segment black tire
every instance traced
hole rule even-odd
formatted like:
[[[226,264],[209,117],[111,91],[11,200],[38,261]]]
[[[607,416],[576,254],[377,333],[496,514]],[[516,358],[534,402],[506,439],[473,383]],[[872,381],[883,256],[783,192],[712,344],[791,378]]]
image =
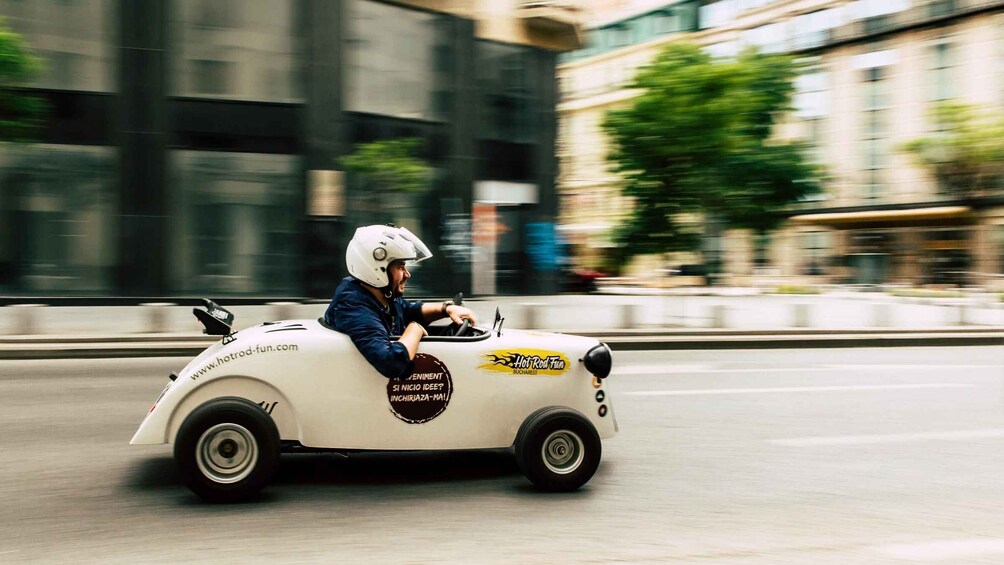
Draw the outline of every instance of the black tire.
[[[259,406],[243,398],[227,397],[206,402],[190,413],[181,426],[174,446],[174,455],[183,483],[204,500],[217,503],[235,502],[256,494],[266,485],[277,466],[281,447],[279,434],[273,419]]]
[[[525,420],[517,434],[515,444],[515,453],[518,465],[524,474],[534,485],[543,490],[553,492],[564,492],[576,490],[589,481],[598,467],[602,449],[599,435],[591,422],[578,411],[561,407],[548,407],[538,410]]]

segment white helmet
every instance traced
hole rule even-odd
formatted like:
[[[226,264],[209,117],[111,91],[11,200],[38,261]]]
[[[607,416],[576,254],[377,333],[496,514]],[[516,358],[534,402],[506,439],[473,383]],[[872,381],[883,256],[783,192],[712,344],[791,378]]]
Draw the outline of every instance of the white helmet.
[[[346,263],[349,273],[357,279],[377,288],[383,288],[389,284],[387,268],[392,261],[407,261],[411,264],[430,258],[432,254],[424,243],[407,229],[384,225],[358,227],[346,250]]]

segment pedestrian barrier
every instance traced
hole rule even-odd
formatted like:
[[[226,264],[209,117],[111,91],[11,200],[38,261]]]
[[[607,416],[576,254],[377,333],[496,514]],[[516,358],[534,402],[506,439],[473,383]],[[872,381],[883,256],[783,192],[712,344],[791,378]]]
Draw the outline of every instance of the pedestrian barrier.
[[[300,303],[294,302],[270,302],[266,304],[271,307],[272,311],[271,317],[273,321],[279,321],[292,319],[296,317],[294,313],[294,307]]]
[[[806,328],[810,327],[810,305],[805,303],[797,303],[793,305],[793,327],[800,328]]]
[[[168,326],[168,321],[169,307],[178,305],[174,303],[162,302],[154,302],[150,303],[140,303],[146,312],[147,329],[146,333],[166,333],[169,331]]]
[[[13,334],[18,335],[35,335],[40,333],[41,325],[40,321],[42,309],[46,304],[16,304],[8,307],[13,308],[15,313],[14,318]]]

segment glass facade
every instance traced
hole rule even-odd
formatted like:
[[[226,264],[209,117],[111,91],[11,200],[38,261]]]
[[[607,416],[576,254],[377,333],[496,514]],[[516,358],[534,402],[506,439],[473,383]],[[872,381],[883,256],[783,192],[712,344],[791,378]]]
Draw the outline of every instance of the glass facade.
[[[482,179],[532,186],[534,198],[504,211],[511,226],[502,247],[519,256],[524,224],[549,222],[555,205],[536,203],[541,193],[550,192],[554,136],[555,55],[540,48],[479,41],[474,21],[378,1],[305,2],[301,0],[156,0],[143,3],[120,0],[0,0],[0,14],[44,60],[46,72],[28,88],[42,92],[52,109],[37,146],[0,146],[0,292],[11,294],[80,293],[131,296],[330,296],[338,277],[345,275],[344,250],[353,227],[371,221],[391,221],[408,226],[440,253],[424,267],[437,275],[419,277],[412,292],[444,293],[470,289],[472,249],[471,217],[476,184]],[[419,156],[430,169],[427,189],[380,202],[375,210],[367,210],[365,183],[342,171],[339,160],[367,141],[420,138]],[[312,206],[312,179],[328,179],[342,207]],[[512,291],[525,291],[541,282],[513,276]],[[526,263],[521,256],[508,263],[519,269]],[[452,262],[448,248],[467,261]]]
[[[280,102],[299,102],[304,100],[303,82],[295,30],[296,5],[293,0],[178,0],[171,3],[170,42],[175,55],[172,59],[173,94],[180,96]]]

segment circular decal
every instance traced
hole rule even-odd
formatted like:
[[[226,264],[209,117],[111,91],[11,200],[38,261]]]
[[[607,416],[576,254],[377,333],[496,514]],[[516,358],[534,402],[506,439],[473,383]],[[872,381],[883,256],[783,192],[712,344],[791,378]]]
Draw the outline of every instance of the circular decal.
[[[608,411],[608,409],[606,405],[601,405],[598,410],[598,413],[600,417],[605,417]]]
[[[603,390],[599,390],[598,392],[597,390],[595,397],[597,402],[602,402],[605,398],[605,394]]]
[[[428,354],[418,353],[414,359],[414,369],[412,375],[403,380],[389,380],[387,386],[388,397],[392,412],[400,419],[408,423],[417,424],[429,421],[437,417],[446,409],[452,394],[452,380],[447,367],[438,359]]]

